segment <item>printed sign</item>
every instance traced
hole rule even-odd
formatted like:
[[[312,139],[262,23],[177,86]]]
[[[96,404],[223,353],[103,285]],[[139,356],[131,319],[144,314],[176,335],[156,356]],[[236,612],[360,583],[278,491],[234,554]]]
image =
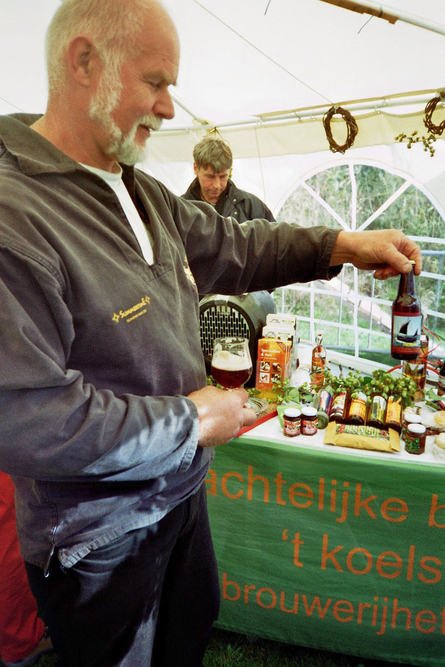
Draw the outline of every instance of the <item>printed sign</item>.
[[[388,461],[340,454],[328,447],[326,451],[260,442],[246,436],[216,449],[216,456],[206,481],[209,511],[220,573],[222,602],[219,627],[243,633],[360,656],[436,667],[445,666],[445,476],[442,467],[415,465],[388,456]]]

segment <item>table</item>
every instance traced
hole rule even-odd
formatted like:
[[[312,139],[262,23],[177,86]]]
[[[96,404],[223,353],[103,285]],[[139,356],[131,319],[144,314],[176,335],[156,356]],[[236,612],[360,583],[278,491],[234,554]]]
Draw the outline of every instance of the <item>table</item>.
[[[206,481],[209,511],[220,573],[222,601],[218,627],[289,643],[370,658],[434,667],[445,666],[445,556],[444,551],[445,521],[445,466],[432,455],[432,437],[428,438],[426,452],[421,456],[413,456],[403,450],[399,453],[381,453],[323,445],[324,432],[290,439],[283,436],[279,421],[276,417],[216,450],[216,456]]]

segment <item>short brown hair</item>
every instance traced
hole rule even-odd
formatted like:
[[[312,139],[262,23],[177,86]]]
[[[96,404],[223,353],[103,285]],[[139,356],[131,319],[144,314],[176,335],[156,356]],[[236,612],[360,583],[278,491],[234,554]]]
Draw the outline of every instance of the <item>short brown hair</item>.
[[[212,168],[216,174],[232,167],[233,157],[230,147],[227,142],[210,136],[205,138],[195,145],[193,152],[194,162],[198,168]]]

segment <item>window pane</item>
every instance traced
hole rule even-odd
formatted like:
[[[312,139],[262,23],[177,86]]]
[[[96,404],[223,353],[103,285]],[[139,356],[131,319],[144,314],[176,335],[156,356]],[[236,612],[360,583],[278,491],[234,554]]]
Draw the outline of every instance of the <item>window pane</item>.
[[[354,170],[357,186],[357,227],[359,227],[369,219],[404,183],[404,179],[389,173],[384,170],[366,165],[355,165]]]
[[[304,187],[300,186],[291,194],[282,207],[276,217],[279,222],[283,221],[292,222],[304,227],[310,227],[319,225],[323,225],[332,228],[338,228],[339,225],[335,219]]]

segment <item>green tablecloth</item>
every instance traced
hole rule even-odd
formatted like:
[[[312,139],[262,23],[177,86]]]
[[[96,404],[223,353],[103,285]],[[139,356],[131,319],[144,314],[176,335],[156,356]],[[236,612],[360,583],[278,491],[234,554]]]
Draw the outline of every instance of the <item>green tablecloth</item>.
[[[366,657],[436,667],[445,666],[445,466],[423,464],[420,456],[408,461],[399,456],[358,456],[354,450],[340,451],[332,447],[295,446],[258,439],[252,432],[219,448],[207,480],[209,511],[220,572],[222,603],[219,626],[226,629],[287,642]]]

